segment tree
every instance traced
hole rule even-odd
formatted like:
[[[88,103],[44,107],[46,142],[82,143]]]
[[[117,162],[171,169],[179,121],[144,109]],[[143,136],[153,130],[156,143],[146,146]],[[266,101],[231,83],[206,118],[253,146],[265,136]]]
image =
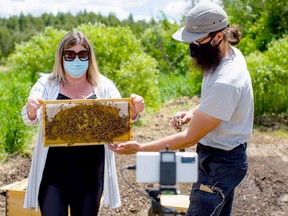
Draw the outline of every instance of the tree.
[[[0,52],[0,56],[6,56],[11,52],[13,43],[13,38],[12,38],[10,33],[6,26],[1,26],[0,29],[0,45],[1,49]]]
[[[243,40],[240,42],[239,47],[246,55],[256,50],[264,51],[268,49],[267,45],[274,39],[278,39],[284,36],[283,35],[288,33],[288,22],[287,18],[288,14],[288,1],[284,0],[264,1],[266,0],[223,0],[224,7],[228,14],[229,18],[230,24],[236,23],[240,25],[243,36]]]

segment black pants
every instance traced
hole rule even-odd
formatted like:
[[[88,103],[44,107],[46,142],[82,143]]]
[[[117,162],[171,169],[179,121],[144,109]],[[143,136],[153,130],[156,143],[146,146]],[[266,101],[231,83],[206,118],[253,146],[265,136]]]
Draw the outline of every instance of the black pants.
[[[104,160],[105,156],[104,151],[104,145],[99,146],[69,147],[55,147],[49,149],[40,187],[38,199],[42,216],[68,216],[68,207],[70,207],[70,216],[97,216],[101,197],[103,191],[104,171]]]
[[[42,184],[39,196],[39,203],[41,211],[42,216],[68,216],[68,204],[70,207],[70,216],[97,216],[102,192],[101,188],[98,188],[95,190],[77,191],[60,188],[52,185],[46,184]]]

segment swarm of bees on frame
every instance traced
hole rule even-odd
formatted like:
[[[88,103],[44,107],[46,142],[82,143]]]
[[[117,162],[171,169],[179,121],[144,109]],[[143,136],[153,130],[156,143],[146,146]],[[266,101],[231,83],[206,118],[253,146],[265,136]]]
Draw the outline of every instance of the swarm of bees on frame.
[[[108,102],[101,103],[97,102],[85,104],[79,104],[67,109],[63,109],[63,107],[60,107],[60,111],[55,115],[53,119],[49,121],[46,114],[46,118],[45,135],[47,140],[55,140],[60,139],[71,145],[75,143],[88,143],[95,142],[99,143],[104,142],[109,143],[113,143],[113,139],[119,137],[128,133],[131,127],[129,119],[129,114],[121,116],[119,115],[120,109],[116,107],[112,104]]]

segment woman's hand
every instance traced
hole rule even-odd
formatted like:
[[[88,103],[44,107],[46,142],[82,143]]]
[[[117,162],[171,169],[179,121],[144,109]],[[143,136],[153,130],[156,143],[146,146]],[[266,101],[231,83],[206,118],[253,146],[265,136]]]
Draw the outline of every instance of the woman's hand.
[[[115,144],[108,144],[108,148],[113,151],[119,154],[133,154],[137,153],[140,149],[139,148],[141,144],[137,143],[139,142],[133,141],[129,141],[125,143]]]
[[[35,120],[37,116],[37,111],[40,107],[42,102],[42,99],[36,98],[38,99],[34,98],[28,98],[27,105],[26,103],[26,108],[28,116],[29,119],[31,120]]]
[[[137,117],[138,113],[142,112],[144,110],[145,104],[143,97],[140,96],[135,94],[131,94],[130,97],[132,100],[132,119],[135,119]]]

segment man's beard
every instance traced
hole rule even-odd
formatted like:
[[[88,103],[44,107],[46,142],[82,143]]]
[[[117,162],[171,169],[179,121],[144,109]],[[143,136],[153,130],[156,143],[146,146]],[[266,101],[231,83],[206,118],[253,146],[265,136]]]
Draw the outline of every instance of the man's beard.
[[[211,73],[213,73],[220,63],[222,58],[221,55],[220,51],[218,46],[214,47],[210,47],[212,48],[208,50],[204,50],[207,52],[202,52],[200,56],[199,54],[197,57],[192,58],[194,64],[203,71],[205,75]]]

